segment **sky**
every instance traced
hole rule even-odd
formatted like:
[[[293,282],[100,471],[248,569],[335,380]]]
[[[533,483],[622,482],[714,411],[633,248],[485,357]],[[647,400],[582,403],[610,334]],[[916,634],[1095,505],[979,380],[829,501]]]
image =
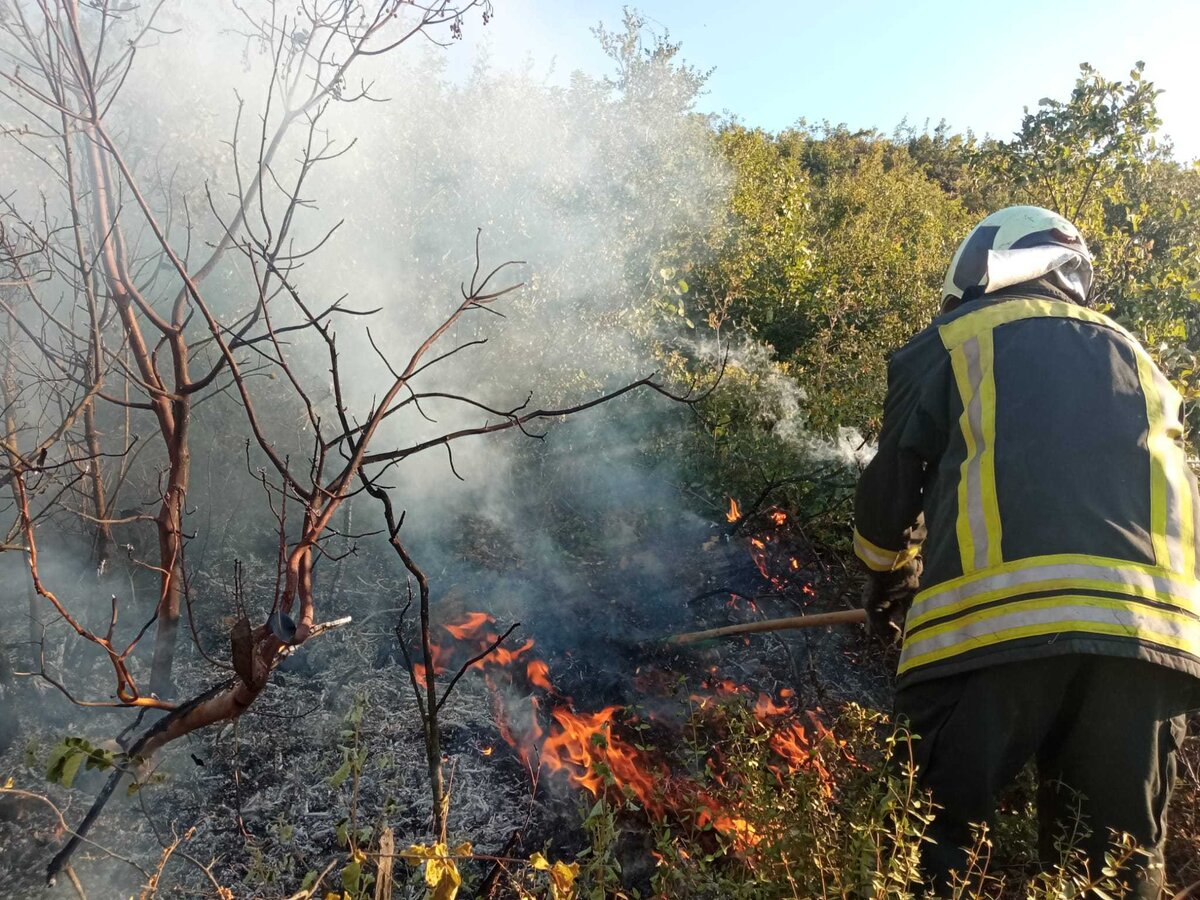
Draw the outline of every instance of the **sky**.
[[[1158,110],[1180,160],[1200,158],[1200,0],[1088,0],[1008,0],[1003,4],[979,4],[964,0],[857,0],[731,2],[724,0],[642,0],[633,4],[655,29],[682,43],[682,57],[700,69],[713,69],[700,109],[705,112],[731,112],[748,125],[779,131],[801,118],[890,131],[904,119],[918,127],[944,120],[954,129],[1007,138],[1019,127],[1024,106],[1035,107],[1041,97],[1067,99],[1082,62],[1089,62],[1109,79],[1125,78],[1138,59],[1146,62],[1146,76],[1162,90]],[[528,60],[551,81],[565,81],[571,70],[605,73],[608,65],[588,30],[598,22],[619,26],[623,4],[618,0],[493,0],[496,16],[486,28],[470,27],[465,44],[485,43],[497,64],[518,64]]]

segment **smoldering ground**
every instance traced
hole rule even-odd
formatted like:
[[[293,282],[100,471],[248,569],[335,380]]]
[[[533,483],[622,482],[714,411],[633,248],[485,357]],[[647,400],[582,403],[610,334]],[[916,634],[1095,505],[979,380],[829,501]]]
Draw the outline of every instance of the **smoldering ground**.
[[[459,351],[421,376],[419,391],[433,395],[384,422],[378,443],[401,448],[496,417],[495,411],[570,406],[663,368],[670,353],[686,349],[711,376],[721,355],[694,347],[674,310],[687,304],[678,291],[681,237],[711,228],[727,201],[730,177],[690,106],[699,77],[646,35],[646,46],[614,61],[613,82],[577,75],[562,87],[531,69],[492,69],[481,59],[466,77],[449,72],[448,49],[424,47],[360,67],[343,91],[347,100],[365,88],[373,99],[332,103],[318,130],[289,137],[244,228],[259,240],[297,181],[303,141],[316,140],[330,157],[303,184],[293,249],[313,252],[291,273],[296,289],[317,309],[335,303],[373,315],[334,317],[346,408],[363,417],[414,349],[460,301],[459,285],[502,265],[495,286],[522,285],[490,314],[477,310],[446,334],[442,347]],[[576,694],[592,679],[596,702],[621,702],[638,641],[691,622],[686,601],[710,582],[695,550],[712,537],[719,511],[697,503],[673,460],[691,411],[656,395],[639,394],[574,419],[416,455],[386,473],[412,551],[433,580],[444,614],[482,608],[505,622],[521,621]],[[111,824],[94,835],[101,844],[118,832],[150,860],[164,834],[198,825],[195,847],[223,855],[222,874],[239,876],[254,895],[278,896],[314,862],[287,823],[301,822],[303,840],[332,848],[345,797],[323,780],[338,766],[337,725],[357,692],[374,704],[364,740],[391,767],[361,797],[415,841],[427,822],[411,694],[390,650],[396,612],[407,600],[402,570],[378,536],[379,510],[363,496],[346,506],[317,575],[322,618],[353,615],[357,623],[277,676],[289,685],[251,717],[168,750],[158,771],[169,777],[110,809]],[[141,174],[160,189],[151,200],[179,251],[198,255],[221,239],[231,205],[272,115],[271,45],[247,34],[246,15],[271,15],[268,5],[175,5],[160,10],[156,33],[105,116]],[[246,573],[243,600],[253,620],[267,615],[277,573],[277,528],[241,407],[222,393],[197,408],[193,428],[194,478],[188,498],[190,616],[206,653],[222,658],[234,605],[234,559]],[[133,604],[120,627],[135,630],[153,611],[154,580],[133,563],[154,541],[142,524],[121,532],[121,570],[98,583],[82,523],[62,514],[44,523],[46,576],[90,625],[102,628],[113,592]],[[5,766],[35,786],[48,747],[65,733],[110,739],[133,714],[79,709],[45,683],[29,677],[22,733]],[[530,811],[513,782],[465,752],[455,766],[453,830],[497,843]],[[27,221],[65,221],[50,178],[22,146],[36,139],[20,132],[0,163],[11,208]],[[301,461],[314,441],[304,410],[276,372],[248,379],[264,424],[280,453]],[[46,635],[48,669],[89,696],[104,693],[103,657],[72,649],[73,636],[54,625]],[[312,334],[296,333],[285,341],[290,367],[325,416],[334,416],[328,359]],[[231,252],[206,289],[215,312],[232,323],[256,304],[245,258]],[[475,682],[446,711],[453,753],[484,741],[485,691]],[[27,649],[24,560],[5,553],[4,642]],[[134,511],[156,502],[162,459],[152,447],[130,463],[123,504]],[[3,876],[10,895],[29,896],[46,848],[25,842]],[[763,405],[771,426],[800,438],[803,408],[781,387],[780,403]],[[181,695],[203,686],[214,676],[188,640],[181,645]],[[167,304],[180,285],[161,265],[145,274],[148,296]],[[119,891],[139,883],[137,871],[110,862],[97,869]],[[87,802],[85,776],[76,792],[54,790],[70,821]],[[745,351],[739,365],[770,371],[769,353]],[[19,133],[25,114],[8,105],[4,122]],[[104,427],[118,431],[124,413],[110,412]],[[133,257],[152,249],[144,232]],[[131,430],[150,432],[134,412]]]

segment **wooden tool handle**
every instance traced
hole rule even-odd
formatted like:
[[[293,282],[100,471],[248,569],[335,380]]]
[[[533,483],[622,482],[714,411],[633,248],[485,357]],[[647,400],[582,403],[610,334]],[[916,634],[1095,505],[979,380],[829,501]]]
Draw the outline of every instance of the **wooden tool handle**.
[[[864,610],[846,610],[840,611],[767,620],[701,631],[677,634],[667,639],[668,644],[684,644],[731,635],[774,631],[790,629],[819,627],[829,625],[866,623],[866,614]]]

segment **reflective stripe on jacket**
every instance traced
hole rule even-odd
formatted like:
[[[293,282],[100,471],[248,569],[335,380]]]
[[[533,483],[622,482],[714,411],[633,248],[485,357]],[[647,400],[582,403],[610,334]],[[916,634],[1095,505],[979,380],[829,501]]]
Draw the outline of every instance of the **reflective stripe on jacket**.
[[[920,588],[907,617],[900,671],[902,681],[916,681],[1016,659],[1071,653],[1094,653],[1147,659],[1200,677],[1200,584],[1196,576],[1199,497],[1182,448],[1181,398],[1132,335],[1099,313],[1060,299],[1004,293],[969,303],[938,319],[895,354],[889,366],[889,383],[878,452],[861,477],[856,500],[855,550],[870,570],[900,569],[920,548],[925,562]],[[929,535],[921,548],[910,546],[905,533],[923,510]]]

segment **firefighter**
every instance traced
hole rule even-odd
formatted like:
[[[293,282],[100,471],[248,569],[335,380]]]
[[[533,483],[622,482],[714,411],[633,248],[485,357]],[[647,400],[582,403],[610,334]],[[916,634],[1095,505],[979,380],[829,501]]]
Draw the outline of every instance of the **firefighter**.
[[[856,494],[854,550],[870,572],[863,600],[874,632],[903,631],[895,710],[919,739],[911,743],[918,781],[940,805],[921,864],[935,891],[945,891],[951,870],[965,871],[975,824],[989,821],[999,792],[1033,759],[1037,763],[1040,850],[1045,866],[1061,862],[1067,842],[1086,855],[1091,874],[1098,874],[1115,833],[1131,834],[1141,849],[1121,874],[1133,898],[1160,896],[1167,807],[1187,710],[1200,701],[1200,497],[1184,453],[1181,398],[1136,339],[1115,322],[1087,306],[1093,266],[1085,242],[1071,222],[1045,209],[1018,205],[986,217],[959,246],[948,270],[939,317],[892,356],[877,454],[862,474]]]

